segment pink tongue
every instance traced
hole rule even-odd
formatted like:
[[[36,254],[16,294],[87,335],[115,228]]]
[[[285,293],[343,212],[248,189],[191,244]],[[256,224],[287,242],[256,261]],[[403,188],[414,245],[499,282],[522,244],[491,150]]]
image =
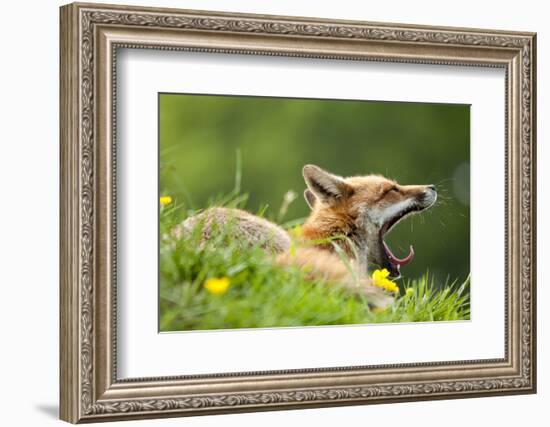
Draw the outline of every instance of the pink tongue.
[[[405,258],[401,259],[398,258],[393,254],[388,246],[385,241],[382,241],[385,251],[391,263],[398,266],[406,265],[412,261],[414,257],[414,251],[412,245],[410,247],[409,253]]]

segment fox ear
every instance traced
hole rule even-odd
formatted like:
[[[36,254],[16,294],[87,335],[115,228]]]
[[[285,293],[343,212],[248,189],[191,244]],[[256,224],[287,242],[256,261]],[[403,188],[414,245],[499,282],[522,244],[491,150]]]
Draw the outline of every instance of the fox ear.
[[[334,204],[348,195],[351,191],[350,187],[342,178],[325,171],[319,167],[314,165],[305,165],[302,172],[306,183],[313,196],[323,202],[329,204]],[[306,201],[311,205],[306,193]]]
[[[313,209],[316,202],[316,198],[312,191],[308,189],[304,190],[304,197],[308,205],[311,209]]]

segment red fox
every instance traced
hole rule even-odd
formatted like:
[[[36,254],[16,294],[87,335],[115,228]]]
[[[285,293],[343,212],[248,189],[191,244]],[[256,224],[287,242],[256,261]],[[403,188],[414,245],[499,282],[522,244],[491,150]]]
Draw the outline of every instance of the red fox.
[[[276,262],[281,265],[295,265],[306,268],[310,276],[339,284],[356,293],[365,294],[370,305],[383,308],[392,302],[392,297],[381,289],[372,285],[367,273],[367,266],[371,264],[388,270],[393,278],[400,277],[400,267],[412,261],[415,254],[411,245],[408,255],[402,259],[395,256],[384,240],[384,236],[400,221],[408,215],[431,207],[438,198],[435,185],[400,185],[394,181],[378,175],[357,176],[345,178],[330,173],[314,165],[305,165],[302,170],[307,188],[303,194],[312,212],[302,227],[298,244],[294,247],[290,235],[281,227],[265,219],[238,209],[215,207],[189,218],[174,230],[175,237],[194,228],[199,222],[203,221],[202,238],[208,240],[216,224],[223,224],[233,220],[235,225],[232,229],[235,237],[250,244],[259,244],[268,251],[277,255]],[[352,262],[346,263],[331,241],[338,245]]]

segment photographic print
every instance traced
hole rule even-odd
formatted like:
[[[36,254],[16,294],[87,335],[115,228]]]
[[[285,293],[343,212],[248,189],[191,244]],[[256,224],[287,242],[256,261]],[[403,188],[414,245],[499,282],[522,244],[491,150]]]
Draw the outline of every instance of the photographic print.
[[[159,323],[161,332],[177,331],[316,326],[354,324],[469,320],[470,313],[470,105],[327,99],[306,99],[250,96],[159,93]]]

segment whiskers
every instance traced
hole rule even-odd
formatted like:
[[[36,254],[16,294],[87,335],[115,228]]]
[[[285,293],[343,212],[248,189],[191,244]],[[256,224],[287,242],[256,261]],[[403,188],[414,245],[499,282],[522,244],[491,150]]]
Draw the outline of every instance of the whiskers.
[[[451,203],[454,199],[450,194],[449,188],[443,183],[453,181],[453,179],[444,179],[435,184],[437,189],[437,199],[435,204],[432,208],[440,205],[445,206]]]

